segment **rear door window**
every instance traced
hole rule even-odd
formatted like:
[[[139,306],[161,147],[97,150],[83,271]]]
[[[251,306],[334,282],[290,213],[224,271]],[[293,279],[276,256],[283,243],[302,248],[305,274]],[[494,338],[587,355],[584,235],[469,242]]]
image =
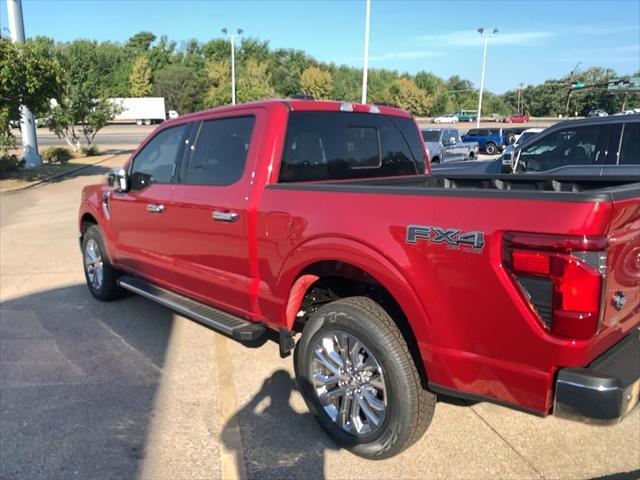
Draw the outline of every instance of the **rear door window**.
[[[240,179],[244,171],[248,150],[255,121],[254,116],[244,116],[204,121],[199,127],[188,163],[186,177],[183,183],[222,186],[233,184]]]
[[[280,182],[292,182],[322,180],[330,180],[401,175],[411,175],[425,171],[421,138],[412,120],[373,114],[346,112],[290,112],[280,172]]]

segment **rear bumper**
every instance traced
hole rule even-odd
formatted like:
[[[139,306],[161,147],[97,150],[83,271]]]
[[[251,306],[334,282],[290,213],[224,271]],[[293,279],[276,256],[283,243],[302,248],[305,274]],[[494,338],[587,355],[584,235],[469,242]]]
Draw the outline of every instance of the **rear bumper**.
[[[556,385],[554,415],[588,423],[603,424],[618,423],[638,404],[640,397],[640,329],[634,329],[631,333],[595,360],[587,368],[563,368],[559,370]]]

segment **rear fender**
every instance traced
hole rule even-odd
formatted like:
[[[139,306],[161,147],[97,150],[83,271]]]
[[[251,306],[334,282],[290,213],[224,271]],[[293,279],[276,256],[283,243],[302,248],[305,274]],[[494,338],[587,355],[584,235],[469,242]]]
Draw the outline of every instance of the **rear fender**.
[[[380,253],[369,246],[351,239],[343,238],[324,237],[311,240],[298,247],[285,261],[278,282],[278,297],[287,299],[282,312],[287,329],[291,329],[303,298],[308,289],[319,277],[303,273],[312,265],[324,261],[341,262],[354,266],[365,272],[391,294],[404,313],[416,339],[423,359],[425,363],[432,357],[430,335],[430,320],[420,301],[418,296],[398,267]]]

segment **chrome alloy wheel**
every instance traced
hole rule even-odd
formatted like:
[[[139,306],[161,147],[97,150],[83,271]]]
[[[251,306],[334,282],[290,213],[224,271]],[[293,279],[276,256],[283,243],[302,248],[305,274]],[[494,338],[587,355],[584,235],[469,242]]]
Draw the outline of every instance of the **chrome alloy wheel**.
[[[99,244],[91,237],[86,244],[84,254],[84,263],[88,278],[94,290],[98,290],[103,286],[104,272],[103,262]]]
[[[337,330],[327,332],[314,344],[310,376],[316,396],[331,420],[344,430],[354,435],[364,435],[374,432],[381,427],[386,415],[387,407],[387,395],[385,382],[381,366],[364,343],[354,336],[342,331]]]

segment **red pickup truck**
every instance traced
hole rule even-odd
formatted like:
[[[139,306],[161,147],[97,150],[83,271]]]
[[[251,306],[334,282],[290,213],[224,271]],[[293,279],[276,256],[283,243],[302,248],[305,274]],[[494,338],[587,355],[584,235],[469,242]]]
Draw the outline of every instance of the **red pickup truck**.
[[[491,401],[541,415],[551,414],[603,423],[621,420],[638,402],[640,383],[640,178],[552,177],[541,175],[431,175],[417,124],[408,113],[394,108],[334,102],[272,100],[205,111],[165,122],[142,143],[123,169],[112,171],[108,184],[85,187],[79,214],[80,238],[88,288],[98,300],[113,300],[129,289],[239,341],[251,341],[275,331],[283,357],[293,350],[298,386],[322,427],[341,445],[364,457],[383,458],[395,455],[416,441],[429,426],[438,393],[462,398]]]

